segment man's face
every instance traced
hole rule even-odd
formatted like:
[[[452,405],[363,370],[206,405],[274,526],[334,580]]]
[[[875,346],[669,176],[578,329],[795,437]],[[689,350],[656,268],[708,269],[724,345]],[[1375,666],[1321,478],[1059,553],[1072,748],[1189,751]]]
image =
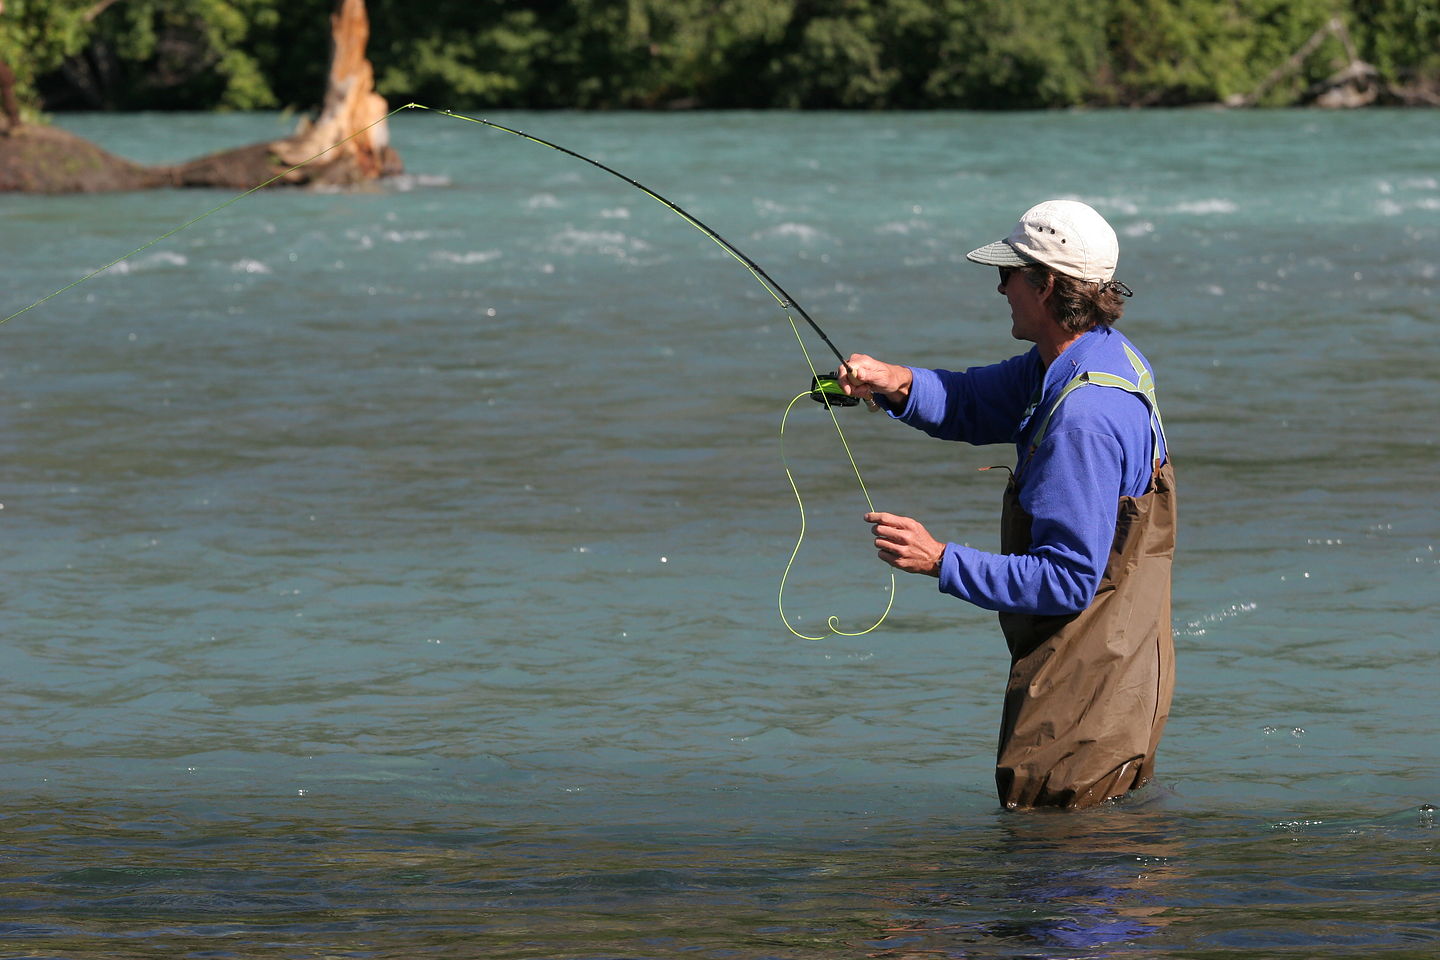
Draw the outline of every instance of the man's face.
[[[1013,339],[1037,342],[1047,324],[1052,323],[1044,302],[1044,291],[1035,288],[1019,269],[1001,267],[1000,272],[1000,281],[996,289],[1006,297],[1011,309]]]

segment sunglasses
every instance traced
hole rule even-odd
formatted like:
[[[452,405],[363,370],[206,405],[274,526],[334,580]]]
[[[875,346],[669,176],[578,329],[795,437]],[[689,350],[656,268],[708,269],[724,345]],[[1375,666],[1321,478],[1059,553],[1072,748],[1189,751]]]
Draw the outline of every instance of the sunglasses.
[[[1003,286],[1007,284],[1012,276],[1020,270],[1020,268],[1014,267],[1008,267],[1002,266],[997,268],[999,272],[1000,285]]]

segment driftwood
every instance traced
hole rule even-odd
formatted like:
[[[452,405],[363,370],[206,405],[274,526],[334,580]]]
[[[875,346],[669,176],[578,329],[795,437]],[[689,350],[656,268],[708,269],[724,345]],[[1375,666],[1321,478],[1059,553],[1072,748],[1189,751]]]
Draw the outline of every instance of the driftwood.
[[[319,116],[303,120],[291,137],[229,149],[175,165],[145,166],[114,156],[86,140],[58,128],[28,124],[10,130],[0,138],[0,191],[55,193],[147,189],[172,185],[245,189],[271,179],[343,140],[347,142],[275,182],[290,185],[352,185],[399,173],[403,166],[388,140],[386,101],[374,92],[373,70],[365,54],[370,28],[363,0],[341,0],[331,18],[333,49],[327,88]]]

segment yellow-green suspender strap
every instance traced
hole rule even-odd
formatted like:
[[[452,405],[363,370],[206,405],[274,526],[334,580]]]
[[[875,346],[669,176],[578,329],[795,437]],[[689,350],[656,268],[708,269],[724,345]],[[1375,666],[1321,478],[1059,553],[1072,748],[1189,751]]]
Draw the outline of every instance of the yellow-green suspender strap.
[[[1140,397],[1146,404],[1151,414],[1153,443],[1153,457],[1156,464],[1160,462],[1164,437],[1163,422],[1159,409],[1152,375],[1128,344],[1123,348],[1136,375],[1136,381],[1131,381],[1117,375],[1096,371],[1082,373],[1067,383],[1041,422],[1030,444],[1031,450],[1038,448],[1044,437],[1051,419],[1065,398],[1076,389],[1089,384],[1094,384],[1122,389]]]

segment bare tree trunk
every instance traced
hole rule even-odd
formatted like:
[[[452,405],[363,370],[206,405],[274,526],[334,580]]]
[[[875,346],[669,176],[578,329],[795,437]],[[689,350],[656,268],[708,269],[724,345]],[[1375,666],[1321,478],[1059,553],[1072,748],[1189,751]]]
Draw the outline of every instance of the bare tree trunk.
[[[386,101],[374,92],[373,68],[365,55],[369,34],[369,24],[363,0],[343,0],[332,18],[332,58],[326,92],[320,114],[313,123],[303,122],[292,137],[277,144],[277,153],[284,163],[294,165],[365,127],[367,131],[347,143],[343,149],[364,177],[378,177],[384,172],[388,137],[387,125],[380,121],[389,111]]]

